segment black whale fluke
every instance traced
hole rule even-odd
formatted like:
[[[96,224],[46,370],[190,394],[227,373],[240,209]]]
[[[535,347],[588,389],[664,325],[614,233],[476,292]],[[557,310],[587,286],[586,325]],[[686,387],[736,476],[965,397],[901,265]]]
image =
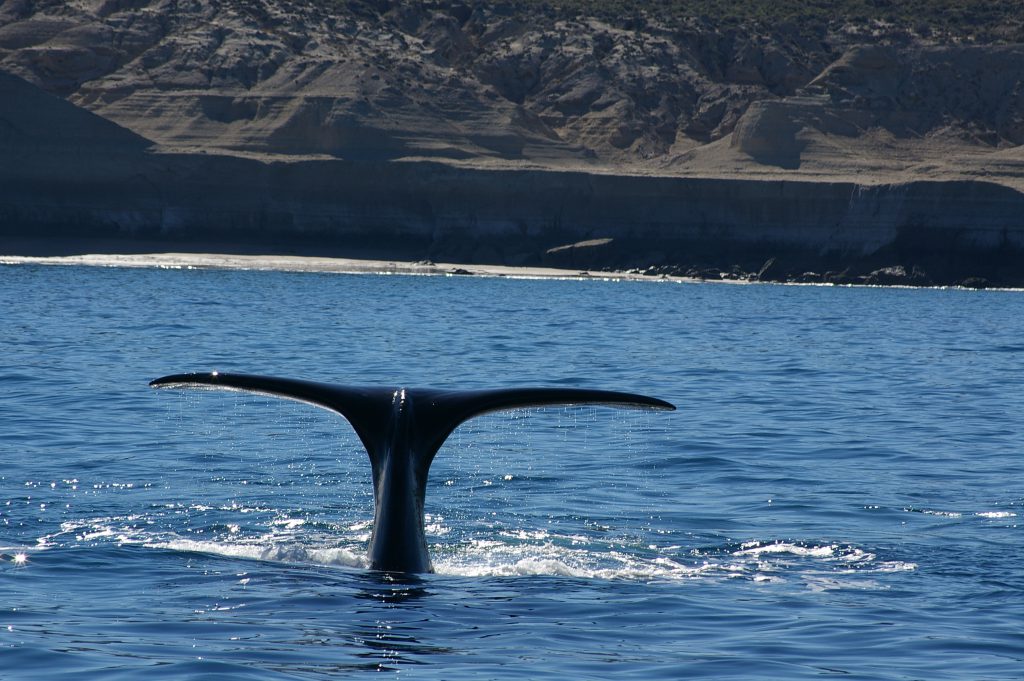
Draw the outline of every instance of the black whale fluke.
[[[368,551],[371,569],[399,572],[432,572],[424,531],[424,496],[430,464],[447,437],[465,420],[485,413],[507,409],[560,405],[589,404],[674,411],[675,406],[665,401],[640,395],[611,391],[565,388],[520,388],[485,390],[445,390],[343,386],[284,378],[212,372],[164,376],[149,383],[151,387],[180,387],[224,389],[258,393],[301,401],[334,411],[348,420],[365,447],[371,461],[375,504],[374,524]]]

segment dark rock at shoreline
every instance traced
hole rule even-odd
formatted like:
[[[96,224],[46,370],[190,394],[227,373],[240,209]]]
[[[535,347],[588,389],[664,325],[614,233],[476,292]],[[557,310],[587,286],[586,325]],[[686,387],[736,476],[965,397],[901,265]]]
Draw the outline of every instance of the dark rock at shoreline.
[[[976,289],[983,289],[990,288],[991,284],[987,279],[980,277],[969,277],[957,283],[957,285],[963,288]]]
[[[865,277],[855,275],[851,273],[851,268],[848,267],[841,271],[829,271],[825,272],[822,278],[823,283],[838,285],[852,285],[864,283]]]
[[[875,270],[863,278],[863,283],[867,285],[894,286],[930,286],[934,283],[929,276],[917,267],[912,267],[909,273],[903,265],[896,265]]]

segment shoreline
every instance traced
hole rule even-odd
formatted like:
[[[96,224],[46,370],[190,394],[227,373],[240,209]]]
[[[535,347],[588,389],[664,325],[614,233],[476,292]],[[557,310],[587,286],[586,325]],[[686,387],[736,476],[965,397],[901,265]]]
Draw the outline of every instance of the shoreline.
[[[991,287],[980,289],[965,286],[837,283],[825,282],[791,282],[738,278],[706,278],[624,271],[595,271],[538,267],[433,262],[295,255],[210,253],[206,252],[155,252],[151,253],[113,254],[101,253],[53,256],[0,255],[0,266],[25,265],[174,269],[198,269],[363,275],[442,276],[470,276],[526,280],[537,279],[592,281],[621,281],[748,285],[753,284],[847,288],[886,288],[943,290],[1024,292],[1022,287]]]
[[[521,279],[557,279],[702,282],[707,280],[687,277],[663,275],[653,276],[635,272],[615,271],[590,272],[586,270],[539,267],[445,263],[436,263],[429,261],[411,261],[291,255],[162,252],[131,254],[92,254],[53,256],[0,255],[0,265],[49,265],[176,269],[209,269],[350,274],[441,276],[476,276]],[[732,280],[725,283],[752,283],[744,280]]]

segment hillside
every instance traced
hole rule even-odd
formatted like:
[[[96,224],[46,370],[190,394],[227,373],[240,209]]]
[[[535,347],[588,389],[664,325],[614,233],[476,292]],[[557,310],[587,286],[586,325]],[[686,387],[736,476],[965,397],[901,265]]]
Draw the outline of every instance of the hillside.
[[[974,192],[973,181],[1024,191],[1024,30],[1018,2],[856,0],[797,2],[690,0],[637,3],[567,0],[547,2],[435,2],[427,3],[237,0],[9,0],[0,5],[0,70],[97,116],[153,144],[133,162],[152,170],[198,154],[236,157],[239,163],[441,164],[454,169],[749,181],[819,183],[865,188],[943,182]],[[0,120],[11,131],[34,99],[2,102],[13,112]],[[7,208],[8,222],[26,222],[27,209],[16,201]],[[27,136],[9,133],[0,142],[24,152]],[[1024,229],[1010,212],[999,229]],[[35,136],[54,142],[37,124]],[[605,236],[588,229],[580,238]],[[899,219],[921,221],[915,212]]]

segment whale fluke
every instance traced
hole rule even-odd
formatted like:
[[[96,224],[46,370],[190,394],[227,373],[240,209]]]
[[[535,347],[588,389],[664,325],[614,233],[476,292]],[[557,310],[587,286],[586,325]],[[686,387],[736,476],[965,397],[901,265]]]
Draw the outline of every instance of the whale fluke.
[[[424,531],[424,496],[430,464],[447,437],[464,421],[481,414],[508,409],[562,405],[595,404],[643,409],[674,410],[675,406],[662,400],[641,395],[610,391],[567,388],[518,388],[469,391],[345,386],[292,379],[215,372],[171,375],[152,380],[149,385],[158,388],[201,388],[235,390],[293,399],[331,410],[347,419],[366,449],[372,466],[375,506],[374,524],[368,551],[371,569],[399,572],[432,572]]]

